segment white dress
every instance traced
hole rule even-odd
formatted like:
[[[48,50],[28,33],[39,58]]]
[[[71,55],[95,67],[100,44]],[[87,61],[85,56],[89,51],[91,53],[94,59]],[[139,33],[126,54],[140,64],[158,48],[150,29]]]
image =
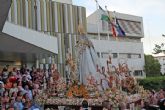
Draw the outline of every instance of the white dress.
[[[78,66],[79,80],[81,84],[87,85],[88,82],[87,79],[89,76],[93,76],[96,81],[100,84],[101,80],[103,76],[98,72],[97,71],[97,65],[101,70],[100,62],[96,52],[95,51],[94,47],[91,41],[84,35],[80,35],[79,40],[77,45],[78,53]]]

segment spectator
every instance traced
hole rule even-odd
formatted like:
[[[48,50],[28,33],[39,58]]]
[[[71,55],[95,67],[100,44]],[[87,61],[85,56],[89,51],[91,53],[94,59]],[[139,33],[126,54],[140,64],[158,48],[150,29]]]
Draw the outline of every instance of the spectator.
[[[17,83],[16,82],[12,84],[12,88],[10,90],[9,95],[11,96],[13,92],[18,92]]]
[[[3,96],[3,92],[5,91],[4,86],[4,84],[1,80],[0,82],[0,96]]]
[[[165,92],[164,91],[159,93],[159,98],[160,98],[158,102],[159,107],[160,105],[160,110],[165,110]]]
[[[18,91],[17,93],[17,97],[16,98],[20,100],[22,100],[23,95],[22,92],[23,91]]]
[[[6,89],[3,94],[2,101],[1,99],[2,103],[2,108],[5,109],[8,107],[9,97],[8,91]]]
[[[10,90],[12,88],[12,84],[9,80],[9,79],[6,80],[5,89]]]
[[[2,78],[4,83],[6,83],[6,79],[8,78],[8,71],[6,67],[4,67],[2,73]]]
[[[109,101],[107,100],[106,100],[102,103],[103,109],[104,110],[111,110],[111,106]]]
[[[90,110],[90,108],[88,106],[88,102],[85,100],[83,100],[82,105],[80,109],[81,110]]]
[[[14,107],[15,99],[10,99],[9,102],[9,108],[7,109],[11,110],[14,110]]]
[[[33,95],[32,97],[32,91],[30,90],[28,85],[25,85],[25,89],[26,93],[28,93],[29,98],[32,100]]]
[[[38,84],[34,84],[34,89],[32,90],[33,96],[34,97],[38,94],[40,93],[39,86]]]
[[[15,100],[17,96],[17,92],[13,92],[11,96],[11,98]]]
[[[12,73],[14,77],[15,76],[17,75],[17,70],[14,66],[13,71]]]
[[[17,110],[23,110],[24,107],[20,97],[18,97],[17,96],[16,101],[14,104],[14,108]]]

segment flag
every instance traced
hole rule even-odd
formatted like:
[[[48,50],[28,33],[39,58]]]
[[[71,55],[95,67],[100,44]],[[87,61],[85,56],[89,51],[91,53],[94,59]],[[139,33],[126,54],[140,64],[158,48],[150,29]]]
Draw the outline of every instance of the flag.
[[[101,20],[107,21],[110,25],[111,23],[111,28],[112,36],[114,37],[118,36],[116,35],[115,24],[113,23],[113,19],[110,15],[108,11],[103,10],[103,9],[99,4],[99,8],[104,14],[101,15]]]
[[[115,26],[112,22],[111,24],[111,28],[112,34],[113,37],[117,37],[116,30],[115,31]]]
[[[125,32],[124,31],[121,27],[119,23],[117,17],[116,19],[116,29],[118,33],[118,37],[119,36],[123,37],[126,36]]]
[[[110,20],[108,16],[103,14],[101,16],[101,20],[109,22]]]
[[[118,21],[118,18],[116,18],[115,11],[114,11],[113,15],[114,13],[115,25],[117,33],[117,36],[122,37],[126,36],[126,35],[124,31],[120,25]]]

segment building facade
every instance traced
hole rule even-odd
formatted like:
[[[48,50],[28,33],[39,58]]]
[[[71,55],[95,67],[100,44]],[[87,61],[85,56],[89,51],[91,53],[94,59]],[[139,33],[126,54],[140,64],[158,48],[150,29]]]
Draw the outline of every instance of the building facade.
[[[78,35],[77,26],[78,28],[78,23],[81,22],[86,28],[86,11],[84,7],[76,6],[72,5],[72,0],[68,0],[66,3],[66,0],[38,0],[12,0],[12,3],[10,11],[9,10],[8,21],[10,22],[24,27],[30,29],[52,36],[56,37],[58,40],[58,53],[57,62],[59,71],[63,74],[64,72],[66,53],[69,48],[70,50],[72,55],[75,56],[75,46],[77,39]]]
[[[163,55],[161,56],[155,56],[154,58],[158,60],[161,66],[161,74],[164,75],[165,75],[165,56]]]
[[[102,10],[97,10],[92,14],[87,17],[87,31],[88,35],[91,39],[93,42],[98,55],[101,61],[102,65],[106,65],[106,60],[107,60],[109,56],[111,56],[113,65],[118,66],[119,62],[120,64],[124,63],[128,64],[129,70],[130,68],[130,73],[135,76],[141,78],[145,77],[144,68],[145,61],[144,60],[143,44],[140,39],[144,37],[143,26],[143,22],[141,17],[130,15],[118,13],[115,14],[116,18],[118,18],[119,23],[122,28],[125,32],[126,33],[126,37],[118,37],[116,38],[112,37],[112,32],[108,30],[111,30],[111,26],[105,21],[102,21],[101,19],[101,15],[104,14]],[[114,13],[110,12],[111,15],[114,15],[112,14]]]
[[[51,0],[53,1],[62,3],[71,4],[72,4],[72,0]]]

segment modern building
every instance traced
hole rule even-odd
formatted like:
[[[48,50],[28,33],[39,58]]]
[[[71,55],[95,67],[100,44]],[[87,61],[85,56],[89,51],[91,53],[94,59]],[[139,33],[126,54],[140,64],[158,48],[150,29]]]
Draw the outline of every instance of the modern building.
[[[84,7],[76,6],[72,5],[72,0],[12,0],[11,8],[8,15],[7,21],[4,26],[3,33],[5,33],[9,36],[0,37],[0,52],[4,54],[0,55],[0,61],[3,65],[8,63],[14,66],[19,66],[25,63],[30,66],[35,63],[36,67],[44,68],[48,68],[50,63],[56,63],[59,71],[62,75],[64,72],[66,53],[69,48],[74,58],[75,54],[75,46],[77,39],[78,35],[77,26],[80,21],[86,28],[86,11]]]
[[[162,55],[158,55],[154,57],[154,58],[158,60],[161,66],[161,74],[164,75],[165,75],[165,55],[163,53]]]
[[[141,77],[145,76],[145,73],[143,72],[144,60],[143,45],[140,39],[144,37],[143,30],[143,25],[142,18],[140,17],[118,13],[116,13],[116,17],[119,18],[119,22],[126,33],[128,37],[118,37],[118,40],[114,39],[112,35],[111,31],[108,31],[110,27],[105,21],[100,20],[102,12],[98,10],[92,14],[86,19],[86,11],[84,7],[72,5],[72,0],[12,0],[11,8],[8,15],[7,21],[4,26],[3,31],[0,38],[0,54],[0,65],[8,64],[11,66],[19,66],[25,63],[29,65],[30,68],[34,63],[36,67],[45,68],[49,68],[51,63],[56,63],[59,71],[64,75],[65,69],[65,61],[67,50],[70,49],[72,56],[75,57],[76,55],[75,50],[75,45],[78,37],[78,33],[77,28],[79,21],[83,24],[88,33],[88,35],[92,40],[102,63],[104,65],[109,55],[111,55],[113,64],[118,66],[118,63],[127,63],[130,69],[131,73],[136,76]],[[99,29],[99,34],[97,33]]]
[[[53,1],[62,3],[71,4],[72,4],[72,0],[51,0]]]
[[[130,70],[130,73],[135,76],[141,78],[145,77],[144,68],[145,63],[144,59],[143,44],[140,39],[144,37],[143,22],[142,17],[141,17],[130,15],[119,13],[116,12],[115,16],[118,18],[119,23],[122,28],[125,32],[126,33],[126,37],[118,37],[116,38],[112,37],[112,32],[108,30],[111,30],[111,25],[108,24],[108,22],[104,21],[101,20],[101,15],[104,14],[106,14],[101,10],[97,10],[92,14],[87,17],[87,31],[88,35],[91,39],[94,44],[95,48],[100,59],[102,64],[105,65],[106,65],[106,61],[110,55],[112,59],[112,63],[116,66],[118,66],[118,64],[127,63]],[[114,13],[110,12],[111,15],[114,15]]]

